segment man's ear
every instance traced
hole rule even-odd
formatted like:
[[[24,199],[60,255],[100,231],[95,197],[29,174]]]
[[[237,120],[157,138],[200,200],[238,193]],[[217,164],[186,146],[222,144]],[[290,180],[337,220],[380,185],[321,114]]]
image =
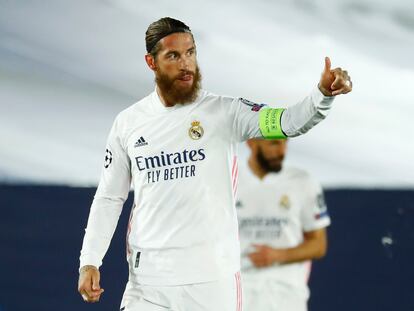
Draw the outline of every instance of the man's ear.
[[[145,60],[149,68],[154,71],[156,70],[156,67],[155,60],[154,56],[150,54],[146,54],[145,56]]]

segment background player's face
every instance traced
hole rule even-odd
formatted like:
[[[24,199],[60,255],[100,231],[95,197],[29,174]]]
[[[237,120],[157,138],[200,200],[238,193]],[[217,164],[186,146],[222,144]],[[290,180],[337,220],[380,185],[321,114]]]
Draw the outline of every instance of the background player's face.
[[[164,96],[170,101],[174,103],[183,103],[190,102],[196,99],[199,90],[201,86],[201,75],[197,64],[196,55],[196,49],[192,35],[188,33],[174,33],[160,40],[161,47],[154,60],[154,70],[157,84]]]
[[[285,154],[287,145],[286,140],[256,140],[255,142],[257,145],[257,152],[256,156],[258,162],[263,169],[268,172],[279,172],[282,168],[282,163],[284,159]]]

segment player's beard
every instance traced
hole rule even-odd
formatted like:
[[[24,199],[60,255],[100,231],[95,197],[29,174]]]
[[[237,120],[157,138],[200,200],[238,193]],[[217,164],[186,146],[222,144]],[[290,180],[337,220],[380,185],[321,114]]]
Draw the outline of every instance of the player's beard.
[[[164,98],[168,103],[175,104],[181,104],[190,103],[195,101],[201,88],[201,83],[202,77],[198,66],[197,65],[195,71],[182,71],[177,77],[171,78],[166,74],[158,69],[156,73],[156,81],[157,85],[161,92]],[[191,74],[193,78],[192,85],[186,88],[177,86],[175,82],[184,76],[190,74]]]
[[[263,153],[261,149],[259,149],[257,155],[257,160],[259,164],[262,168],[264,170],[267,172],[280,172],[282,168],[282,163],[284,158],[283,156],[276,158],[270,160],[265,158]]]

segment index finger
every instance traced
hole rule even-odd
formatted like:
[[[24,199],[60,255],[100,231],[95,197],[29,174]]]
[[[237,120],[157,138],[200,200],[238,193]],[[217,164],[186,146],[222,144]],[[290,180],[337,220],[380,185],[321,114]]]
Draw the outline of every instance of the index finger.
[[[338,88],[342,88],[345,84],[346,81],[341,72],[334,72],[335,79],[333,83],[331,85],[331,89],[333,90],[337,90]]]
[[[97,294],[91,295],[85,290],[83,290],[81,294],[82,297],[85,302],[93,303],[94,302],[98,302],[100,298],[101,293]]]
[[[82,296],[83,298],[86,293],[88,299],[93,298],[99,297],[104,291],[103,289],[99,289],[95,290],[92,288],[92,282],[85,282],[79,286],[79,292]]]

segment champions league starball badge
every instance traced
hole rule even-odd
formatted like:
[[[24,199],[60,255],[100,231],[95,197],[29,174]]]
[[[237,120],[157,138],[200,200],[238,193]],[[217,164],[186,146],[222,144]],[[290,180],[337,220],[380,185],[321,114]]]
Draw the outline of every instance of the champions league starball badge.
[[[107,168],[109,167],[112,162],[113,157],[112,156],[112,152],[110,150],[106,149],[106,152],[104,162],[104,167]]]
[[[191,127],[189,129],[188,133],[191,139],[195,140],[199,140],[203,135],[204,134],[204,130],[201,126],[199,121],[194,121],[191,123]]]
[[[244,104],[250,107],[251,107],[251,111],[257,112],[261,110],[261,108],[265,107],[267,105],[263,104],[258,104],[246,99],[242,98],[240,98],[240,101]]]

